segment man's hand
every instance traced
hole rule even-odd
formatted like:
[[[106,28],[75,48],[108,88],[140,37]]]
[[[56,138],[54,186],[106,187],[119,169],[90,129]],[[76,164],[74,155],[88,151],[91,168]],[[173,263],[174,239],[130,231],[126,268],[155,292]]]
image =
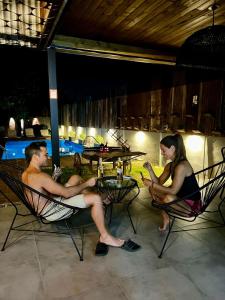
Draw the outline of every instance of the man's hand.
[[[91,187],[95,186],[96,182],[96,178],[93,177],[91,178],[86,181],[87,187]]]

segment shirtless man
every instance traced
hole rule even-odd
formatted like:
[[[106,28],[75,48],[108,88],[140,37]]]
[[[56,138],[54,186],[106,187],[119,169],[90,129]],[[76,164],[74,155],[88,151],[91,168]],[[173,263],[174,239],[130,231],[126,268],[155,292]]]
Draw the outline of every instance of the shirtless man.
[[[78,175],[72,175],[64,187],[63,185],[54,181],[51,176],[46,173],[41,171],[41,168],[48,165],[48,154],[45,142],[34,142],[25,148],[25,154],[28,166],[22,175],[22,181],[29,186],[42,193],[48,195],[56,195],[55,199],[61,198],[60,201],[76,207],[85,208],[91,206],[91,214],[94,221],[100,234],[99,241],[96,247],[96,255],[106,255],[108,252],[108,246],[118,247],[131,252],[138,250],[140,246],[130,240],[126,241],[112,236],[106,229],[104,221],[104,214],[101,197],[97,194],[92,192],[88,192],[87,188],[95,186],[96,181],[94,177],[84,182]],[[46,208],[46,199],[42,198],[38,204],[40,212]],[[51,221],[58,219],[57,213],[53,213],[54,219],[48,219]],[[68,208],[64,207],[67,211]]]

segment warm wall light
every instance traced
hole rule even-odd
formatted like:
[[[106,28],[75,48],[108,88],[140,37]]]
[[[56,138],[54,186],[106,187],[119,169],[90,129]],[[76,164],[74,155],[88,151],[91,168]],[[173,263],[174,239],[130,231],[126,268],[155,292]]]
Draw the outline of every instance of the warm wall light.
[[[78,126],[77,128],[77,132],[78,136],[82,133],[83,130],[82,127]]]
[[[36,118],[33,118],[32,123],[32,125],[40,125],[38,118],[34,117]]]
[[[186,145],[188,149],[189,150],[193,152],[199,152],[203,150],[204,146],[204,137],[196,135],[192,135],[188,137],[187,136]]]
[[[60,125],[58,132],[60,137],[63,137],[65,132],[65,126],[64,125]]]
[[[9,121],[9,129],[11,130],[15,130],[15,122],[14,118],[11,117]]]
[[[115,131],[114,129],[109,129],[107,133],[111,136]]]
[[[140,143],[144,142],[145,138],[145,133],[142,131],[138,131],[137,133],[136,131],[135,138],[136,139],[138,143]]]
[[[113,144],[111,145],[115,144],[115,139],[111,136],[114,134],[115,130],[116,129],[109,129],[106,134],[106,139],[108,143],[109,144]]]
[[[24,130],[24,119],[21,119],[20,122],[21,126],[21,130]]]
[[[192,104],[197,105],[198,103],[198,95],[194,95],[192,98]]]
[[[94,128],[90,128],[89,131],[89,135],[91,136],[95,136],[96,134],[96,129]]]
[[[72,130],[72,126],[68,126],[68,132],[69,134]]]

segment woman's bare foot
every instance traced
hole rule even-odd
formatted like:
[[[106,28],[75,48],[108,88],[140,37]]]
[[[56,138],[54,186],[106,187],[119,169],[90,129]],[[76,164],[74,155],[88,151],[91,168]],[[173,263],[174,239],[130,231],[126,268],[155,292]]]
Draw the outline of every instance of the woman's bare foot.
[[[166,223],[165,223],[161,226],[157,229],[161,232],[165,232],[168,228],[169,226],[169,222]]]
[[[168,228],[170,219],[169,218],[168,214],[164,211],[162,211],[162,214],[163,222],[162,226],[159,227],[159,231],[161,232],[165,232]]]
[[[99,240],[101,243],[105,243],[107,245],[115,247],[121,247],[124,243],[125,241],[121,239],[117,238],[114,237],[109,234],[105,236],[103,237],[104,236],[100,236]]]

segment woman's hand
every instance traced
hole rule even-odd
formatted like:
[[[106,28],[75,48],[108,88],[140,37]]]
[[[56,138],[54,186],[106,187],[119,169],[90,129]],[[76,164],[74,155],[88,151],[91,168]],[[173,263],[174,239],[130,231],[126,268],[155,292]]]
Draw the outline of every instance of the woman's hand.
[[[151,170],[151,164],[149,162],[145,162],[143,165],[144,168],[148,170]]]
[[[144,185],[148,187],[150,187],[152,185],[152,181],[148,179],[144,178],[142,180]]]

